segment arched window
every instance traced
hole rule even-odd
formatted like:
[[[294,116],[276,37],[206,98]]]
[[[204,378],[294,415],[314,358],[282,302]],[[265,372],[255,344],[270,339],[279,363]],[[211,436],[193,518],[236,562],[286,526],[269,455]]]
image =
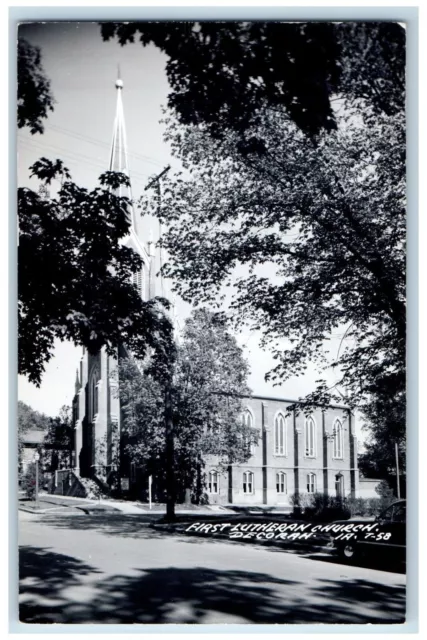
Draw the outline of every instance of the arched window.
[[[98,413],[99,407],[98,391],[99,377],[99,373],[97,369],[95,369],[92,374],[90,379],[89,390],[89,418],[92,423]]]
[[[287,423],[283,413],[278,413],[275,418],[274,427],[274,451],[275,455],[287,455]]]
[[[307,493],[315,493],[316,491],[316,476],[314,473],[310,473],[308,474],[307,475]]]
[[[212,494],[218,494],[219,487],[219,483],[218,472],[216,471],[210,471],[208,475],[208,492]]]
[[[305,457],[316,457],[316,424],[313,417],[310,417],[305,420],[304,436],[305,446]]]
[[[285,472],[281,471],[279,471],[276,475],[276,490],[278,494],[286,494],[287,492],[287,477]]]
[[[343,459],[343,427],[341,421],[337,418],[334,423],[333,432],[333,457],[339,459]]]
[[[251,471],[247,471],[243,473],[243,493],[248,494],[252,494],[254,490],[254,475]]]
[[[254,452],[254,443],[251,436],[248,431],[254,427],[254,418],[252,412],[247,408],[242,415],[242,422],[246,432],[243,437],[243,444],[247,455],[252,455]]]

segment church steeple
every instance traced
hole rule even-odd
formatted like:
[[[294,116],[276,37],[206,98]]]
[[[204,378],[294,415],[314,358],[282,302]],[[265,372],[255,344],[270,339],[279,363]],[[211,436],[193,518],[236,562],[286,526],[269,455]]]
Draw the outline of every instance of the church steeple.
[[[127,140],[122,100],[123,82],[120,76],[120,70],[118,70],[118,77],[115,83],[117,92],[116,111],[110,160],[109,170],[123,173],[129,177],[129,165],[127,149]],[[132,203],[132,194],[131,187],[120,186],[118,193],[121,196],[127,196]],[[134,212],[133,206],[131,203],[129,212],[131,225],[135,233],[137,233],[136,224],[136,218]]]

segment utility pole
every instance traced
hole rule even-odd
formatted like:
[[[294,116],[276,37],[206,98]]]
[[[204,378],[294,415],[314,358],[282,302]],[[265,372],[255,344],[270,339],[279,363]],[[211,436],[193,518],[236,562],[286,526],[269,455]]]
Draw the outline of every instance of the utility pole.
[[[167,173],[170,169],[170,165],[167,165],[164,170],[153,178],[144,189],[146,191],[151,188],[155,188],[156,190],[158,202],[158,214],[161,210],[161,180]],[[162,296],[163,294],[163,278],[162,271],[163,263],[162,252],[162,248],[160,245],[159,249],[160,269],[160,273]],[[159,240],[162,236],[162,226],[159,218]]]
[[[167,495],[166,508],[166,519],[170,521],[175,519],[175,491],[174,446],[174,434],[172,398],[172,381],[173,375],[171,354],[167,352],[167,367],[164,388],[165,431],[165,438],[166,442],[165,449],[166,475],[166,491]],[[160,180],[170,170],[169,164],[162,172],[153,178],[145,188],[145,190],[152,188],[156,189],[158,201],[158,213],[160,216],[161,210],[161,185]],[[162,255],[160,246],[160,270],[162,269]],[[160,220],[159,223],[159,230],[160,238],[162,233]],[[162,275],[160,271],[162,288],[163,294],[163,284]]]
[[[40,456],[37,450],[34,455],[35,469],[35,497],[36,507],[38,506],[39,490],[39,462]]]

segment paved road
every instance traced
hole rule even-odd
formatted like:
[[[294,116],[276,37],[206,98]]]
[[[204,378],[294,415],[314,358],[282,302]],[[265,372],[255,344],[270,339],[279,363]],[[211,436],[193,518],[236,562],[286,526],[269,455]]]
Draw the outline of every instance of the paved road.
[[[304,555],[265,547],[209,538],[203,539],[153,530],[137,516],[89,515],[36,515],[20,512],[20,620],[27,622],[100,623],[192,623],[207,624],[240,623],[388,623],[404,621],[405,601],[405,575],[360,567],[349,567],[338,563],[325,554]]]

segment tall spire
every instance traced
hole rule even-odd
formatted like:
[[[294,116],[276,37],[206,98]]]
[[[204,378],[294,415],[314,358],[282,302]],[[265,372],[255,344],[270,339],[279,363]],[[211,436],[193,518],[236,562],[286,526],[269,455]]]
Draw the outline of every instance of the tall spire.
[[[117,92],[116,113],[115,118],[109,170],[123,173],[130,178],[127,148],[127,141],[122,99],[123,83],[120,74],[120,69],[118,66],[118,76],[115,85]],[[118,191],[119,196],[127,196],[132,203],[132,194],[131,187],[121,186]],[[130,210],[130,220],[132,228],[136,233],[136,219],[134,213],[133,206],[131,203]]]

